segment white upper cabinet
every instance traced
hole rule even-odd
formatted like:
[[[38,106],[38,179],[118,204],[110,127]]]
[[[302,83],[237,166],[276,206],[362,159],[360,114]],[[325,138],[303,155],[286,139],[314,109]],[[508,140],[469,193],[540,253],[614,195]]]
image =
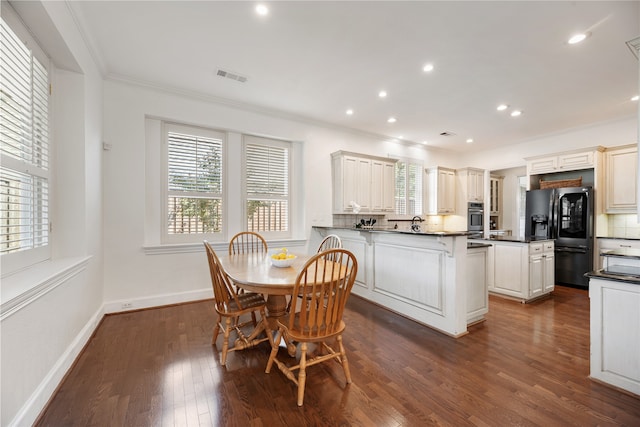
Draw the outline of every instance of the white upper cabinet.
[[[592,149],[561,153],[552,155],[527,158],[527,175],[533,175],[594,168],[597,164],[596,159],[598,152],[602,151],[602,147],[598,147]]]
[[[463,191],[467,202],[484,202],[484,170],[471,168],[466,168],[464,169],[459,169],[456,171],[459,178],[460,187],[457,191]]]
[[[388,161],[372,160],[371,163],[371,210],[374,212],[393,212],[395,204],[395,164]]]
[[[605,189],[605,211],[608,213],[635,213],[637,208],[637,181],[638,159],[637,145],[626,146],[609,149],[605,152],[605,178],[606,182]]]
[[[442,167],[425,168],[424,193],[425,214],[455,214],[456,186],[456,177],[455,170]]]
[[[393,212],[394,208],[395,174],[395,160],[339,151],[332,154],[333,207],[333,213],[354,213],[354,202],[360,206],[360,212],[367,213],[376,213]]]

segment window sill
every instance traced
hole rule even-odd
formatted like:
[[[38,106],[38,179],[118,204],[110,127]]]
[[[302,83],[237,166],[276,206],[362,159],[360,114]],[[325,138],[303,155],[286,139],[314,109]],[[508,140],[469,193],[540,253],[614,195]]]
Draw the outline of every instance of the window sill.
[[[83,271],[91,258],[91,255],[81,257],[67,258],[56,260],[50,260],[42,262],[23,270],[11,274],[2,278],[0,298],[0,320],[4,319],[54,289],[61,284]]]
[[[143,250],[146,255],[161,255],[170,254],[193,253],[204,252],[204,247],[202,242],[197,243],[150,245],[143,246]],[[297,246],[303,246],[307,243],[305,239],[284,239],[280,240],[268,240],[268,247],[278,247],[287,245],[296,247]],[[210,242],[215,251],[228,252],[228,242]]]

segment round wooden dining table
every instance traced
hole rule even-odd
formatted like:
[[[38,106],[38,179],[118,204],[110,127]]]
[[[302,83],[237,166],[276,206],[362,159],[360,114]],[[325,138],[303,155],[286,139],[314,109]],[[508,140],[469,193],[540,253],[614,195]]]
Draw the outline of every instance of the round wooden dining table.
[[[298,275],[302,268],[312,255],[299,254],[290,267],[277,267],[272,265],[270,255],[266,253],[243,253],[245,254],[219,255],[220,262],[224,270],[232,281],[239,287],[249,291],[260,293],[266,295],[266,306],[269,323],[273,330],[277,328],[277,320],[286,314],[287,302],[286,297],[291,295]]]

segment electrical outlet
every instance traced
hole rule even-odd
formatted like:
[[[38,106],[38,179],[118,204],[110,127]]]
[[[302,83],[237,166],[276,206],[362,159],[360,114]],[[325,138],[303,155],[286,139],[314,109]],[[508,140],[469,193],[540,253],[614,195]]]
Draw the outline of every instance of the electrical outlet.
[[[122,304],[122,309],[128,309],[132,308],[132,303],[130,302],[125,302],[123,303]]]

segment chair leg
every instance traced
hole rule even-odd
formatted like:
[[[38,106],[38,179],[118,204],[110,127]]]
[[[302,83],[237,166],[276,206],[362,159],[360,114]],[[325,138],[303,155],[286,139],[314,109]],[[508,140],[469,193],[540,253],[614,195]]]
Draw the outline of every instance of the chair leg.
[[[339,350],[341,355],[340,358],[346,379],[347,384],[353,383],[352,382],[352,381],[348,362],[345,350],[343,345],[342,336],[338,334],[337,339]]]
[[[306,361],[307,343],[302,341],[301,346],[301,355],[299,372],[298,377],[298,382],[297,403],[298,407],[303,405],[306,379]]]
[[[218,335],[220,331],[220,322],[222,321],[221,316],[218,315],[218,317],[216,321],[215,326],[213,331],[212,342],[211,344],[215,346],[215,345],[217,338]]]
[[[270,373],[271,368],[278,351],[278,344],[281,338],[281,332],[279,329],[271,341],[272,348],[268,361],[265,371],[265,373]]]
[[[260,310],[261,317],[261,321],[263,325],[264,332],[267,336],[269,343],[273,350],[274,341],[273,332],[270,327],[266,314],[266,310],[264,308]]]
[[[221,355],[221,365],[226,366],[226,359],[228,351],[229,345],[229,339],[231,328],[232,319],[229,317],[225,317],[225,327],[223,328],[224,332],[223,345]]]

